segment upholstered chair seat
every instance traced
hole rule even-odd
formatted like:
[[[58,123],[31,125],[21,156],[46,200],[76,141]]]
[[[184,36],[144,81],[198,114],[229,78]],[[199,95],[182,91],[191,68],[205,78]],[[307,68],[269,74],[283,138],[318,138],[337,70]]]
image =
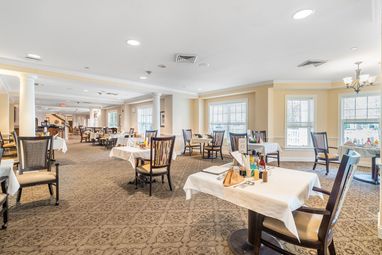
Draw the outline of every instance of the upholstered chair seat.
[[[146,165],[142,165],[137,167],[137,171],[142,174],[149,174],[150,172],[150,164],[144,164]],[[153,174],[160,174],[164,173],[163,174],[167,173],[167,167],[163,167],[161,168],[153,168],[152,170]]]
[[[16,144],[13,142],[11,143],[4,143],[3,148],[7,149],[10,148],[16,148]]]
[[[54,182],[56,179],[56,173],[51,171],[32,171],[34,172],[29,172],[17,175],[18,182],[23,186],[33,185],[35,184],[47,182]]]
[[[327,154],[328,158],[328,159],[333,160],[337,160],[339,159],[339,155],[337,154],[329,153]],[[325,160],[325,154],[323,153],[318,153],[318,158],[321,159]]]
[[[4,202],[7,198],[7,195],[3,193],[0,193],[0,205],[4,203]]]
[[[296,210],[293,214],[298,233],[300,240],[312,242],[318,242],[318,233],[320,225],[322,221],[323,216],[321,215],[308,213],[297,211]],[[296,237],[287,229],[282,221],[269,217],[265,217],[263,224],[263,227],[269,230],[274,231],[287,237],[294,238]]]

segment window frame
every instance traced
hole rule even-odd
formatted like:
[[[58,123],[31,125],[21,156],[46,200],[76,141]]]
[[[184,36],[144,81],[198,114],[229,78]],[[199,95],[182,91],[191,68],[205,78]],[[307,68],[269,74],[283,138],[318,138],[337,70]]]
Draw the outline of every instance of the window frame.
[[[136,108],[136,114],[137,128],[138,134],[144,134],[146,130],[140,130],[140,124],[139,120],[140,116],[139,112],[140,110],[144,110],[151,109],[151,130],[152,128],[153,120],[152,116],[153,118],[153,107],[151,105],[147,105],[145,106],[141,106]],[[145,122],[143,122],[146,124],[149,124]]]
[[[226,100],[213,102],[209,102],[208,105],[208,110],[207,108],[208,114],[207,122],[208,128],[208,132],[212,134],[213,130],[211,130],[211,124],[210,107],[215,105],[225,105],[232,104],[245,103],[246,116],[245,117],[245,129],[244,133],[246,133],[248,129],[248,123],[249,117],[248,108],[249,110],[248,102],[248,98],[243,98],[239,99],[231,100]],[[229,134],[230,130],[226,130],[225,139],[228,139]]]
[[[119,120],[118,111],[114,110],[116,111],[108,111],[107,114],[107,127],[112,128],[118,128],[119,126]],[[109,114],[114,114],[116,115],[115,119],[116,117],[115,121],[116,119],[116,125],[114,126],[110,126],[109,119]]]
[[[344,144],[344,131],[343,126],[345,121],[344,121],[342,117],[343,115],[343,99],[346,98],[357,97],[357,95],[353,93],[349,92],[347,93],[342,93],[338,95],[338,133],[340,137],[338,139],[338,146]],[[356,118],[351,122],[353,123],[375,123],[371,120],[378,120],[376,121],[379,125],[380,129],[379,134],[380,134],[382,128],[381,124],[382,118],[382,110],[380,110],[380,112],[379,119],[370,119],[370,121],[369,122],[365,122],[365,119],[356,119]],[[376,95],[380,97],[380,103],[382,106],[382,94],[381,92],[377,90],[372,90],[374,91],[360,92],[359,91],[358,96],[364,97],[365,96],[374,96]],[[380,140],[382,139],[382,135],[379,139]],[[351,119],[346,119],[349,120],[353,120]]]
[[[287,95],[285,96],[284,123],[284,145],[285,149],[290,150],[294,150],[299,149],[303,150],[308,149],[313,149],[313,146],[310,134],[309,132],[308,136],[308,145],[306,146],[289,146],[288,143],[288,101],[291,99],[312,99],[313,101],[313,123],[311,132],[317,130],[317,95],[305,94],[299,95],[293,94],[295,95]]]

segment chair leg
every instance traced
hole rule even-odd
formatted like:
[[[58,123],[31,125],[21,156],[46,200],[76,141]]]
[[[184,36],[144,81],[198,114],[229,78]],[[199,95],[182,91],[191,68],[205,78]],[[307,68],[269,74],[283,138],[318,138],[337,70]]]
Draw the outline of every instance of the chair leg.
[[[186,145],[184,148],[183,155],[187,154],[186,153]]]
[[[326,158],[326,174],[324,175],[328,175],[329,171],[329,162]]]
[[[280,167],[280,153],[281,152],[277,151],[277,157],[278,167]]]
[[[2,229],[6,229],[8,224],[8,197],[7,197],[3,205],[3,222]]]
[[[192,156],[193,150],[191,146],[189,149],[190,156]]]
[[[55,205],[58,206],[59,204],[59,179],[57,179],[56,184],[56,201]]]
[[[161,176],[162,184],[164,183],[164,175]]]
[[[327,255],[326,248],[324,247],[320,247],[322,248],[317,249],[317,255]]]
[[[313,170],[317,169],[316,168],[318,159],[316,158],[313,166]]]
[[[329,254],[332,255],[336,255],[335,246],[334,244],[334,240],[332,240],[332,241],[328,248],[329,248]]]
[[[167,176],[170,190],[170,191],[174,190],[172,188],[171,178],[169,173],[167,173]]]
[[[221,150],[220,148],[220,153],[222,161],[223,159],[222,148]]]
[[[135,173],[135,184],[136,188],[134,189],[138,189],[138,174],[136,170]]]
[[[22,192],[22,188],[19,188],[16,201],[18,203],[20,203]]]
[[[52,184],[48,184],[49,192],[52,197],[53,195],[53,193]]]
[[[152,176],[150,175],[149,191],[149,196],[152,196]]]

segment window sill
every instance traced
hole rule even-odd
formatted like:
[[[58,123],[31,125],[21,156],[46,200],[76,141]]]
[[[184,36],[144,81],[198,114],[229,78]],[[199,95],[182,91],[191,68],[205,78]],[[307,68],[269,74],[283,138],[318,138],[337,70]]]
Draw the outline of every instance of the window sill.
[[[285,147],[284,149],[285,151],[300,150],[314,150],[314,148],[312,147]]]

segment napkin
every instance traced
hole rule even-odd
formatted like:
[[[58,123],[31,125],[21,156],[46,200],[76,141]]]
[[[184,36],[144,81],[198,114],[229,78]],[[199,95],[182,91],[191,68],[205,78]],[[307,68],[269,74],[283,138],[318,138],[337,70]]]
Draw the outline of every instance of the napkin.
[[[236,172],[232,169],[230,169],[225,176],[223,183],[224,187],[227,187],[241,183],[244,179],[245,178],[241,176]]]

